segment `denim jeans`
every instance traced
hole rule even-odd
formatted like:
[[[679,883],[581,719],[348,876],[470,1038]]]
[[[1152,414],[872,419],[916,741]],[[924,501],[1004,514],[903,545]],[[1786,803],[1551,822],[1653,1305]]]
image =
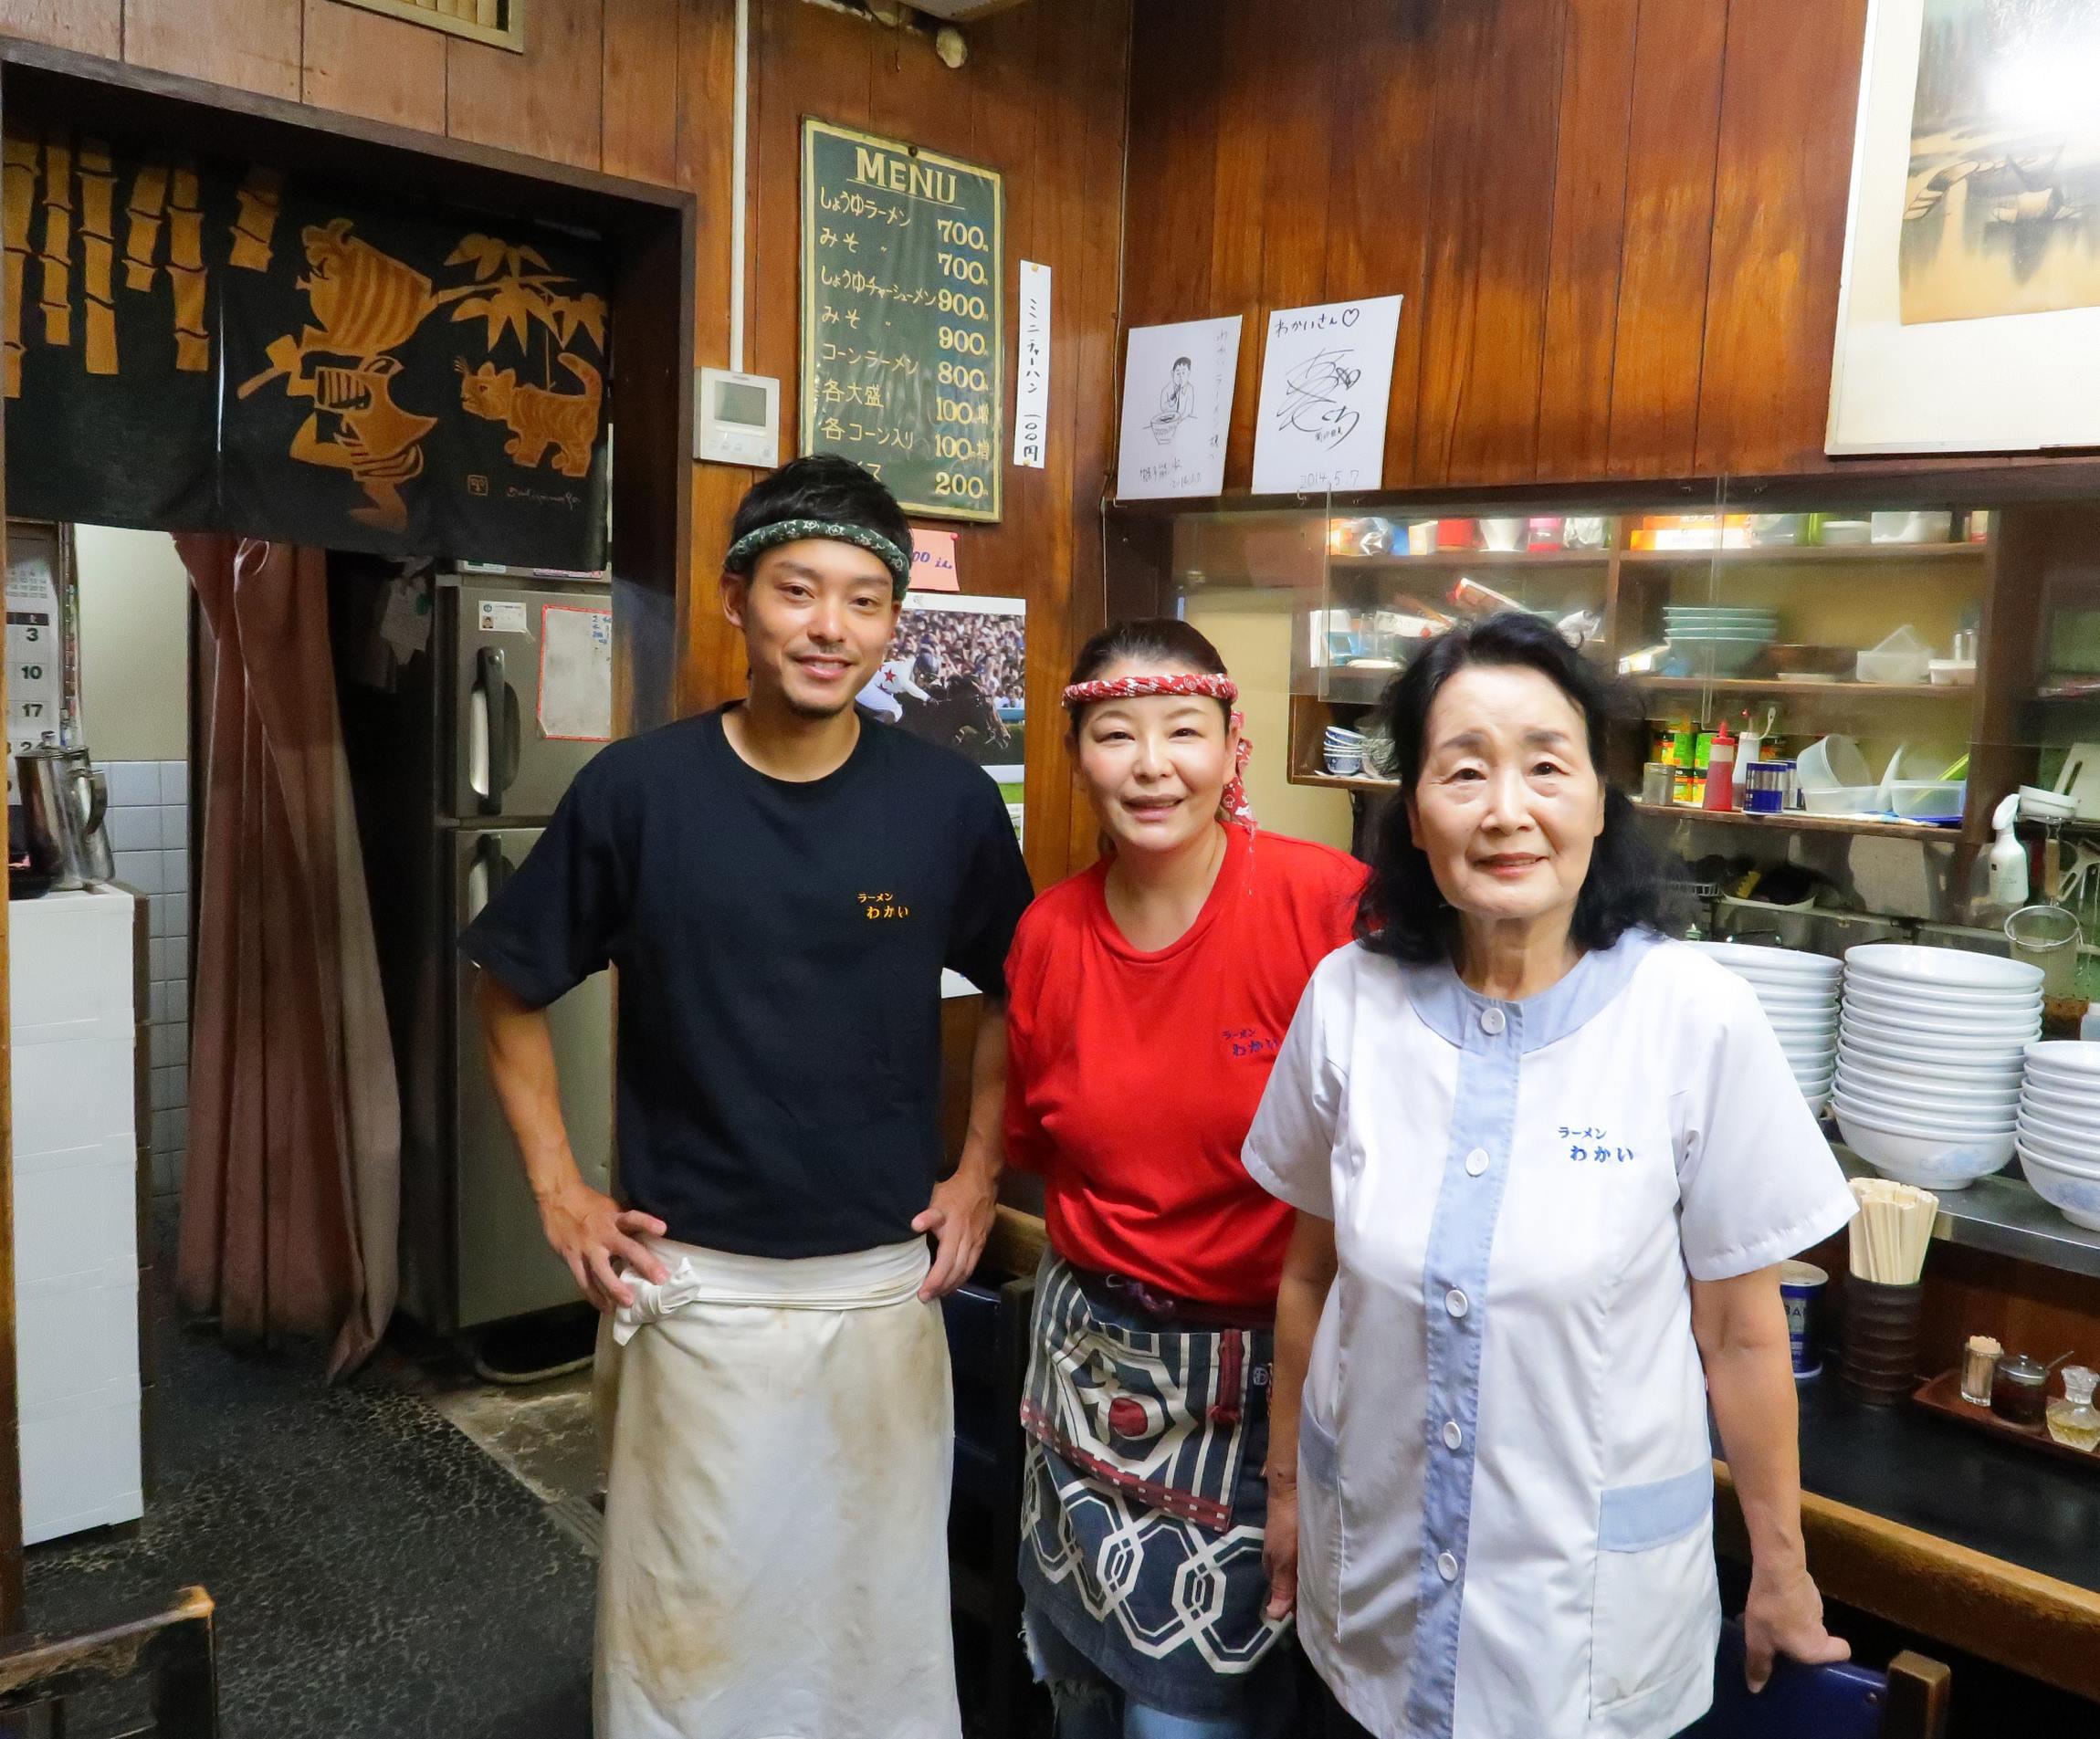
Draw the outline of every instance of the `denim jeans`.
[[[1055,1739],[1294,1739],[1293,1726],[1297,1705],[1296,1684],[1289,1673],[1271,1671],[1258,1675],[1245,1708],[1230,1715],[1191,1716],[1172,1713],[1136,1702],[1062,1639],[1046,1619],[1031,1611],[1026,1619],[1030,1657],[1051,1694],[1055,1715]]]

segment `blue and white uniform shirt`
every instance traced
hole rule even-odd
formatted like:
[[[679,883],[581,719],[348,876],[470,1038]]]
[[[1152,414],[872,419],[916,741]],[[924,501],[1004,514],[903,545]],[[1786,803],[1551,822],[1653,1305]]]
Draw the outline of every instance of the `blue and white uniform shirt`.
[[[1299,1624],[1307,1649],[1346,1708],[1375,1734],[1421,1739],[1647,1739],[1675,1734],[1708,1707],[1719,1618],[1711,1543],[1712,1478],[1703,1369],[1691,1328],[1689,1281],[1733,1277],[1778,1262],[1843,1228],[1855,1204],[1748,984],[1696,950],[1642,932],[1585,958],[1555,987],[1517,1003],[1476,995],[1447,966],[1409,967],[1350,946],[1319,966],[1302,1000],[1243,1152],[1250,1173],[1276,1196],[1335,1223],[1339,1268],[1315,1338],[1301,1420]]]

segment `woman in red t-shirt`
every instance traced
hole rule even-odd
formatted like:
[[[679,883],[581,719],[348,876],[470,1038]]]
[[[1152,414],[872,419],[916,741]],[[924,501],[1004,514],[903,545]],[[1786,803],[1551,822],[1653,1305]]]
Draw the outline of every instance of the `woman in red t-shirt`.
[[[1113,625],[1082,648],[1066,695],[1078,766],[1106,837],[1102,861],[1045,894],[1021,921],[1008,965],[1007,1153],[1015,1164],[1044,1176],[1050,1250],[1039,1275],[1024,1423],[1030,1436],[1021,1569],[1032,1653],[1058,1705],[1058,1739],[1266,1739],[1290,1732],[1295,1651],[1274,1647],[1289,1620],[1267,1617],[1262,1561],[1268,1383],[1275,1303],[1292,1214],[1251,1180],[1238,1156],[1278,1049],[1315,965],[1350,937],[1364,867],[1331,848],[1255,831],[1238,783],[1243,749],[1234,687],[1213,646],[1186,623],[1163,620]]]

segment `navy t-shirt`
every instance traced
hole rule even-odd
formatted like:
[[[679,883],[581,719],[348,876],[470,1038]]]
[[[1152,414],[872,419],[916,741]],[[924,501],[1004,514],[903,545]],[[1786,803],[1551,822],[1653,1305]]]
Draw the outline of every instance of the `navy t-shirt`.
[[[999,787],[962,757],[866,718],[848,760],[824,779],[797,783],[767,777],[737,756],[715,711],[609,745],[579,774],[537,846],[461,938],[464,952],[528,1003],[542,1007],[609,963],[619,969],[616,1116],[621,1199],[664,1220],[673,1240],[781,1259],[838,1253],[903,1241],[929,1199],[940,1163],[940,975],[950,966],[988,994],[1004,995],[1003,959],[1032,889]]]

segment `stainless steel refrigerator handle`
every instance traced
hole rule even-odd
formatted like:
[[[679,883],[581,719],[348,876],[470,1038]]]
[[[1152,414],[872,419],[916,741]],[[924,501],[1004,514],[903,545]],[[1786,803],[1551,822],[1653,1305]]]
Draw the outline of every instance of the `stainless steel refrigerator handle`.
[[[476,692],[481,706],[480,722],[481,777],[476,780],[470,764],[470,777],[481,812],[494,814],[502,812],[504,793],[515,780],[518,770],[517,737],[513,716],[515,704],[506,679],[505,655],[500,647],[484,646],[478,652]]]
[[[485,833],[478,837],[468,873],[467,896],[467,918],[470,923],[507,883],[510,872],[498,835]]]

